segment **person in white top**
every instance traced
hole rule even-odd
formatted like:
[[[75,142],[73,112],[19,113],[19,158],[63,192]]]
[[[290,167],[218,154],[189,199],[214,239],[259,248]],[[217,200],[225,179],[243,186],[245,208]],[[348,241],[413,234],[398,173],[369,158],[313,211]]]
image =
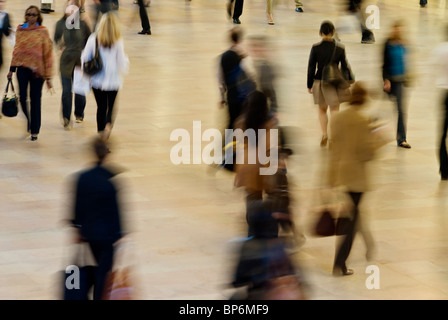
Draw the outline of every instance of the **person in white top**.
[[[97,129],[102,138],[106,140],[109,138],[115,117],[114,110],[114,106],[118,92],[121,89],[123,82],[122,76],[128,72],[129,66],[129,60],[124,50],[124,46],[123,41],[115,12],[108,12],[102,16],[98,26],[97,31],[90,36],[82,53],[81,58],[81,64],[92,59],[95,52],[96,40],[97,38],[99,51],[103,66],[100,72],[90,77],[91,84],[97,105]]]
[[[448,130],[448,54],[448,24],[445,28],[445,40],[434,49],[431,55],[435,67],[434,72],[436,76],[436,86],[440,91],[442,106],[443,117],[442,118],[442,125],[440,133],[439,159],[440,165],[440,170],[439,170],[442,180],[448,180],[448,155],[446,141]]]

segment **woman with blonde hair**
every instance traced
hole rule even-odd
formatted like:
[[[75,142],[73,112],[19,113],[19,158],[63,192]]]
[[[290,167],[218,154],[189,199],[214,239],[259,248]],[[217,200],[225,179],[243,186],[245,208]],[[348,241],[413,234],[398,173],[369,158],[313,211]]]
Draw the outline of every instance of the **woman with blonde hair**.
[[[124,47],[120,29],[115,12],[109,12],[102,16],[97,29],[89,38],[83,51],[81,57],[81,65],[93,58],[97,46],[103,65],[101,70],[96,74],[91,76],[91,84],[97,105],[97,130],[103,139],[108,139],[113,124],[114,114],[114,107],[118,92],[122,85],[122,75],[128,72],[129,64],[129,60],[124,51]]]

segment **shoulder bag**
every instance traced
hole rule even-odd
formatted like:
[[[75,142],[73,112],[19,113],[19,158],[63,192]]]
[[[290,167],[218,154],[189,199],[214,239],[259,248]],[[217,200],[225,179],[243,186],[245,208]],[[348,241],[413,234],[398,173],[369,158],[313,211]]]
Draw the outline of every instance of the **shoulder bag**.
[[[84,73],[90,76],[92,76],[98,73],[102,70],[103,65],[101,57],[99,53],[98,44],[98,40],[95,36],[95,50],[94,55],[92,59],[83,63],[83,69]]]
[[[322,82],[326,84],[329,84],[335,87],[343,89],[347,88],[350,86],[348,82],[343,75],[339,67],[337,62],[334,61],[334,57],[336,50],[337,46],[335,42],[335,44],[334,49],[331,57],[329,63],[328,63],[323,67],[322,72]]]

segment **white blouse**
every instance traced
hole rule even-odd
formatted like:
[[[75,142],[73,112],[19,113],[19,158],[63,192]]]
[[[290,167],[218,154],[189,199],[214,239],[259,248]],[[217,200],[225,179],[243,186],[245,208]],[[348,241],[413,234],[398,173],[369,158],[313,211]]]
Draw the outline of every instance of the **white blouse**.
[[[124,49],[123,40],[120,39],[110,48],[99,46],[99,53],[102,60],[103,66],[102,70],[98,73],[92,76],[90,80],[92,88],[107,91],[118,91],[123,85],[122,75],[128,73],[129,65],[129,60],[127,55],[125,54]],[[95,40],[96,34],[94,33],[89,37],[81,56],[81,64],[92,59],[95,52]]]

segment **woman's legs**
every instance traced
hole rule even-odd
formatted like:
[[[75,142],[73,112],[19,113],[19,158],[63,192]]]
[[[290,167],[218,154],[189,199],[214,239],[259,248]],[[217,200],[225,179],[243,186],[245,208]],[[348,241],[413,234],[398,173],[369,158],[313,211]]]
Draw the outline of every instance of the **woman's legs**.
[[[18,67],[20,68],[17,68],[17,76],[19,87],[19,98],[22,110],[27,120],[27,132],[30,132],[30,117],[29,115],[27,102],[29,78],[30,70],[22,67]]]
[[[93,297],[94,300],[101,300],[103,297],[105,287],[108,274],[112,269],[113,265],[114,251],[114,246],[112,242],[106,241],[90,241],[89,244],[93,255],[97,264],[97,268],[95,274],[94,286]]]
[[[114,106],[116,98],[118,91],[104,91],[94,88],[93,90],[96,102],[97,102],[97,132],[103,135],[107,125],[109,130],[111,129],[113,122],[113,118]],[[108,139],[108,135],[104,138]]]
[[[41,101],[42,89],[44,81],[42,78],[36,78],[31,70],[20,66],[17,70],[17,76],[19,84],[19,93],[21,106],[24,113],[27,119],[27,131],[31,133],[32,137],[36,137],[39,133],[41,124]],[[28,113],[27,101],[28,83],[30,87],[30,110]]]
[[[328,106],[326,105],[319,105],[319,113],[318,115],[322,133],[323,137],[327,137],[328,135],[328,129],[327,131],[328,125],[328,117],[327,112]]]
[[[363,193],[357,192],[349,192],[349,195],[352,200],[353,204],[353,214],[351,224],[348,233],[344,237],[339,247],[338,247],[334,263],[333,274],[338,275],[341,271],[343,275],[348,275],[353,273],[347,270],[346,261],[350,253],[353,242],[356,232],[356,227],[359,211],[358,207],[362,197]]]
[[[67,128],[69,127],[72,109],[72,80],[61,75],[62,91],[61,101],[62,103],[62,112],[64,123],[64,127]]]
[[[98,89],[93,88],[93,91],[94,95],[97,105],[97,112],[96,116],[97,124],[97,129],[98,133],[102,133],[104,131],[106,124],[107,105],[107,101],[106,92]]]
[[[32,137],[37,135],[39,133],[41,125],[41,104],[42,90],[44,82],[43,78],[35,78],[33,77],[30,82],[30,115],[31,121],[30,125],[31,133]]]
[[[267,0],[267,7],[268,23],[270,24],[274,24],[273,15],[272,16],[273,10],[273,4],[274,0]]]

